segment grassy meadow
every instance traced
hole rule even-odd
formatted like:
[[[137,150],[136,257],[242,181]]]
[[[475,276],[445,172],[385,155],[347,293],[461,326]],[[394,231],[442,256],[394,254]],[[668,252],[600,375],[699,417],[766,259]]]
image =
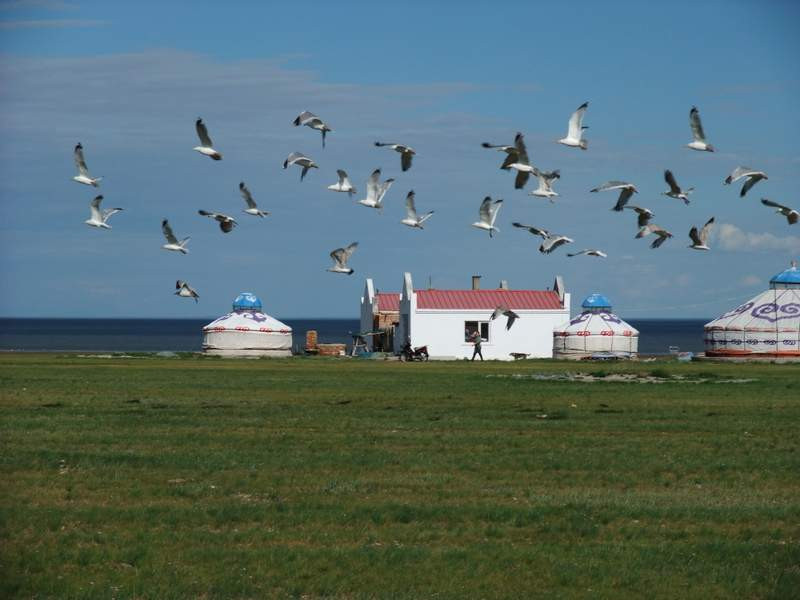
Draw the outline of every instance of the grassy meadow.
[[[788,598],[800,596],[800,365],[743,365],[702,363],[574,364],[553,361],[414,363],[314,358],[242,361],[183,356],[179,358],[90,358],[73,355],[1,354],[0,359],[0,596],[6,598],[582,598]],[[596,374],[597,382],[581,382],[533,377],[577,371]],[[659,382],[627,383],[608,380],[614,373],[640,373]]]

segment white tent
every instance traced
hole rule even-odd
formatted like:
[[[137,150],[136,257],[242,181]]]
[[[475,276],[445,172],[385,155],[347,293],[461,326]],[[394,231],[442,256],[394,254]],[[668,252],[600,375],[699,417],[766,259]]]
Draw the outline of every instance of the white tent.
[[[778,274],[771,279],[769,288],[749,301],[706,324],[704,328],[705,354],[709,357],[731,358],[738,357],[765,358],[800,358],[800,271],[794,263],[790,268]]]
[[[555,328],[553,334],[553,348],[554,358],[567,359],[583,359],[599,353],[609,353],[622,358],[632,358],[638,354],[638,331],[613,313],[610,301],[602,294],[592,294],[582,302],[583,311],[569,322]]]
[[[253,294],[244,291],[234,300],[232,312],[220,317],[203,328],[203,351],[208,354],[224,356],[291,356],[292,344],[292,331],[290,327],[263,312],[261,301]]]

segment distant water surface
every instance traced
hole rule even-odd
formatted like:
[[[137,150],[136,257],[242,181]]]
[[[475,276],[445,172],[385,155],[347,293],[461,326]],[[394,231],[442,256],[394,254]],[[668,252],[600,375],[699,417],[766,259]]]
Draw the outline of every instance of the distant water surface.
[[[139,352],[156,351],[200,351],[202,342],[202,327],[213,319],[50,319],[0,318],[0,350],[35,351]],[[699,352],[703,350],[703,325],[710,319],[639,319],[628,322],[640,331],[639,351],[644,354],[667,354],[669,346],[677,346],[683,351]],[[324,343],[351,343],[350,332],[359,330],[359,321],[355,319],[280,319],[292,328],[294,349],[299,350],[303,347],[307,330],[315,329],[318,333],[318,341]]]

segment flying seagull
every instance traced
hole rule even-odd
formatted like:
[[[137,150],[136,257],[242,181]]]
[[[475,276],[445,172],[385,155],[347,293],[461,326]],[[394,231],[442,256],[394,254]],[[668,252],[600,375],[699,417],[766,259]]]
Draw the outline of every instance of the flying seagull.
[[[259,209],[250,192],[244,182],[240,182],[239,187],[240,193],[247,205],[247,209],[242,209],[245,213],[262,218],[270,214],[268,211],[263,211]]]
[[[302,125],[310,127],[312,129],[320,131],[322,136],[322,147],[325,147],[326,132],[334,131],[316,115],[308,111],[304,111],[292,122],[296,126],[300,126]]]
[[[90,218],[84,222],[88,225],[100,228],[111,229],[111,226],[107,224],[108,219],[113,215],[123,210],[122,208],[111,208],[100,211],[100,205],[103,199],[103,195],[98,195],[90,202]]]
[[[670,170],[665,170],[664,177],[667,184],[669,185],[670,189],[662,194],[673,198],[683,200],[686,205],[690,203],[688,196],[694,189],[692,186],[684,191],[677,183],[673,174]]]
[[[500,169],[506,170],[510,169],[510,165],[518,161],[517,149],[515,145],[496,145],[485,142],[481,144],[483,148],[494,149],[501,152],[505,152],[507,155],[500,167]]]
[[[415,193],[413,190],[408,192],[406,199],[406,217],[400,222],[403,224],[413,228],[423,229],[423,223],[434,214],[434,211],[430,211],[421,216],[418,215],[415,205]]]
[[[318,166],[313,160],[298,152],[292,152],[283,163],[283,168],[286,169],[291,165],[297,165],[302,167],[301,175],[300,179],[303,180],[309,169],[314,168],[318,168]]]
[[[655,216],[653,212],[649,209],[636,206],[632,205],[629,205],[624,208],[633,210],[637,213],[638,217],[637,221],[639,228],[643,227],[648,224],[651,219]]]
[[[556,170],[549,172],[544,172],[534,167],[533,174],[538,178],[538,188],[529,192],[529,195],[548,198],[552,204],[554,202],[552,198],[560,195],[552,189],[552,182],[556,179],[560,179],[560,171]]]
[[[597,192],[613,190],[621,190],[616,205],[610,210],[621,212],[634,193],[638,193],[638,191],[634,185],[626,182],[618,181],[610,181],[589,191],[591,192]]]
[[[520,318],[518,314],[509,309],[505,305],[501,305],[496,307],[489,320],[494,320],[502,315],[507,317],[506,330],[510,330],[512,326],[516,319]]]
[[[222,160],[222,154],[213,148],[213,143],[209,135],[206,127],[201,118],[198,118],[195,123],[197,134],[200,140],[200,145],[193,148],[194,150],[199,152],[204,155],[208,156],[216,161]]]
[[[77,182],[95,187],[99,187],[99,181],[103,179],[100,177],[92,178],[89,173],[86,165],[83,153],[83,148],[81,143],[78,143],[74,149],[74,158],[79,174],[71,179]]]
[[[222,232],[229,233],[238,224],[232,217],[220,213],[216,213],[203,210],[198,210],[198,214],[208,217],[217,221]]]
[[[494,225],[496,219],[499,211],[502,206],[503,200],[499,199],[493,202],[490,196],[486,196],[482,202],[479,209],[479,220],[471,225],[479,229],[488,230],[490,238],[493,237],[493,232],[500,231]]]
[[[653,232],[658,237],[651,243],[650,247],[653,249],[657,248],[663,244],[665,240],[673,236],[670,232],[655,224],[648,224],[640,229],[635,238],[638,239],[646,236]]]
[[[692,242],[689,248],[699,250],[709,250],[707,243],[710,230],[715,220],[712,216],[705,224],[699,232],[698,231],[697,227],[692,227],[689,233],[689,236]]]
[[[740,197],[744,197],[749,190],[757,183],[762,180],[767,180],[768,178],[765,172],[752,169],[748,167],[740,166],[733,170],[731,174],[723,181],[727,185],[737,181],[742,178],[747,177],[740,192]]]
[[[791,208],[777,203],[766,198],[762,198],[761,203],[767,206],[779,209],[775,212],[782,215],[787,218],[789,225],[797,224],[800,219],[800,211]]]
[[[517,174],[515,180],[515,189],[522,189],[526,185],[531,174],[535,168],[531,165],[524,140],[523,134],[517,133],[515,137],[516,161],[508,165],[510,169],[516,170]]]
[[[183,297],[189,297],[193,298],[197,304],[199,297],[198,293],[186,282],[179,279],[176,283],[176,290],[173,294]]]
[[[327,269],[327,271],[351,275],[355,271],[347,266],[347,262],[357,247],[359,242],[354,242],[343,248],[337,248],[330,253],[330,256],[334,262],[334,266]]]
[[[575,253],[567,253],[566,257],[572,257],[581,255],[592,256],[596,257],[607,258],[607,254],[605,252],[595,249],[585,249]]]
[[[582,126],[583,119],[588,106],[588,102],[584,102],[571,116],[568,125],[568,132],[566,137],[558,140],[558,143],[572,147],[578,147],[586,151],[589,142],[583,138],[584,130],[589,127]]]
[[[366,184],[367,193],[365,198],[358,201],[359,203],[368,207],[379,209],[383,209],[383,198],[394,181],[394,178],[390,178],[381,183],[379,181],[381,173],[381,169],[375,169],[371,175]]]
[[[689,122],[693,137],[693,141],[686,146],[694,150],[703,151],[714,152],[714,147],[710,144],[707,143],[697,107],[692,107],[689,116]]]
[[[344,170],[338,169],[337,171],[338,179],[337,183],[327,186],[327,189],[338,192],[345,192],[352,196],[357,191],[350,181],[348,175]]]
[[[190,237],[186,237],[179,242],[174,234],[172,229],[166,218],[162,222],[162,231],[165,238],[166,238],[167,244],[163,245],[162,248],[167,250],[180,252],[183,254],[188,254],[188,251],[185,246],[190,239]]]
[[[557,248],[563,245],[574,242],[574,240],[566,236],[560,235],[553,235],[547,230],[524,224],[518,222],[514,222],[511,224],[515,227],[528,230],[532,234],[542,236],[543,241],[539,248],[539,251],[544,254],[550,254]]]
[[[375,141],[374,146],[381,147],[387,146],[401,154],[401,165],[402,171],[406,171],[411,167],[412,159],[416,152],[410,147],[405,145],[394,143],[385,143]]]

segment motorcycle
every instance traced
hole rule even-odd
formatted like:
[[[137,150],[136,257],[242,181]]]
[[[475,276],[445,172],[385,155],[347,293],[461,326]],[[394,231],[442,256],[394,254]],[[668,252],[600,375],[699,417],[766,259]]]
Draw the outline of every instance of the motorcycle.
[[[400,360],[405,362],[418,361],[428,361],[429,356],[427,346],[421,346],[412,348],[409,342],[402,349],[400,355]]]

